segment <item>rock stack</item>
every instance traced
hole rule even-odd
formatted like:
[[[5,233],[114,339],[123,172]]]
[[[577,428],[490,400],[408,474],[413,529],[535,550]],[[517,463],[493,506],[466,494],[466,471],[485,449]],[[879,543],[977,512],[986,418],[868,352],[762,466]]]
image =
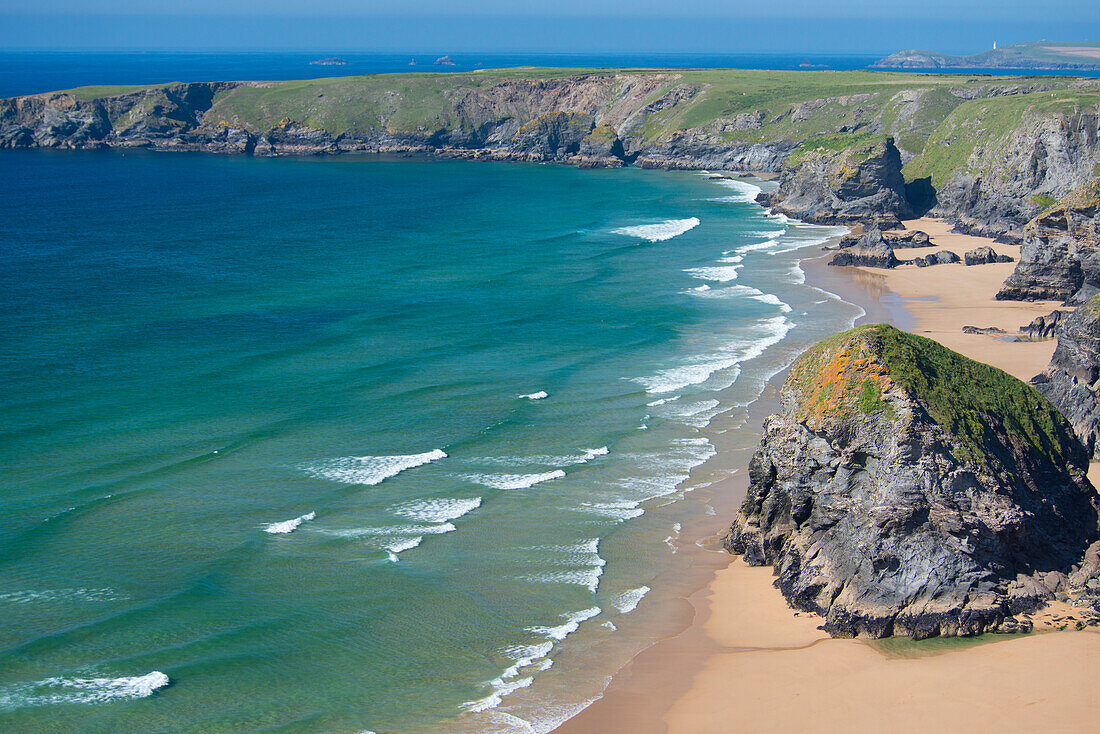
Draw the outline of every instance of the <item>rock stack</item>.
[[[1072,577],[1087,585],[1092,573],[1087,549],[1097,540],[1100,497],[1085,476],[1089,458],[1068,422],[1037,390],[1003,372],[960,356],[935,342],[882,324],[854,329],[821,342],[797,360],[781,390],[782,412],[766,419],[761,444],[749,465],[750,490],[726,539],[726,548],[754,565],[773,565],[780,590],[793,607],[822,615],[828,632],[838,637],[906,635],[920,638],[1030,629],[1023,615],[1063,592]]]

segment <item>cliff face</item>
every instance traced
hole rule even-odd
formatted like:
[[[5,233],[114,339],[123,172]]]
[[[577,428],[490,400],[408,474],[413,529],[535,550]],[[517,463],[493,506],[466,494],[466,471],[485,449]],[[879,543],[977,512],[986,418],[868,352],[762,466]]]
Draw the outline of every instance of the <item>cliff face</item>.
[[[1048,368],[1040,375],[1032,379],[1032,384],[1062,412],[1094,460],[1100,460],[1100,378],[1100,295],[1096,295],[1058,324],[1058,343]]]
[[[871,216],[884,223],[936,206],[935,212],[953,219],[964,229],[1015,238],[1026,221],[1043,210],[1035,195],[1058,198],[1085,181],[1100,161],[1097,131],[1100,90],[1099,80],[1063,78],[1032,80],[846,72],[794,72],[726,70],[606,70],[583,72],[551,69],[454,73],[418,73],[292,81],[174,84],[139,87],[93,87],[0,100],[0,147],[144,148],[263,155],[368,152],[419,152],[439,156],[675,168],[725,168],[783,172],[774,205],[809,220],[844,222]]]
[[[1058,198],[1085,184],[1100,164],[1100,141],[1098,135],[1099,107],[1042,112],[1021,110],[1021,119],[1002,139],[991,139],[976,145],[967,159],[936,192],[937,206],[933,213],[956,218],[959,231],[1020,242],[1024,225],[1043,210],[1042,201],[1048,197]]]
[[[750,490],[725,542],[731,552],[742,554],[751,565],[774,565],[779,588],[792,606],[821,614],[831,635],[849,637],[968,635],[990,630],[1012,631],[1028,625],[1014,616],[1050,600],[1097,538],[1099,497],[1085,477],[1087,456],[1059,412],[1032,388],[997,370],[962,357],[933,342],[881,324],[849,331],[815,346],[797,361],[781,391],[783,413],[767,418],[761,445],[750,465]]]
[[[899,219],[911,217],[913,212],[907,200],[900,153],[891,137],[835,151],[820,148],[789,159],[780,178],[778,191],[760,200],[775,210],[805,221],[834,224],[873,220],[890,229],[899,225]]]
[[[1073,300],[1080,303],[1100,287],[1100,178],[1073,191],[1054,206],[1026,226],[1018,265],[997,294],[999,300],[1068,300],[1082,290],[1082,296]]]

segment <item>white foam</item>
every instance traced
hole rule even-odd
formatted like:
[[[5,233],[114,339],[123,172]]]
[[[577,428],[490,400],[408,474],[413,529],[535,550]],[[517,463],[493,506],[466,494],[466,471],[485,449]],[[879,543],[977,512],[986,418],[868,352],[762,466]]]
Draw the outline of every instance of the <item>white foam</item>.
[[[678,522],[672,525],[673,533],[664,540],[665,544],[671,549],[673,553],[676,553],[678,549],[674,541],[679,537],[681,530],[681,524]]]
[[[736,248],[736,252],[743,255],[750,252],[773,250],[781,238],[785,234],[786,229],[766,235],[766,239],[761,241],[740,246]]]
[[[613,234],[635,237],[655,242],[668,240],[683,234],[699,225],[700,221],[696,216],[685,219],[671,219],[658,223],[623,227],[612,230]]]
[[[644,510],[638,507],[639,502],[625,501],[613,501],[609,502],[582,502],[578,509],[583,512],[595,514],[622,522],[639,517],[644,514]]]
[[[315,477],[352,485],[375,485],[406,470],[448,457],[444,451],[437,449],[426,453],[408,455],[344,457],[304,467],[304,471]]]
[[[21,590],[0,594],[0,602],[15,604],[23,604],[41,602],[76,601],[89,602],[100,602],[122,600],[128,599],[128,596],[110,588],[59,588],[61,589]]]
[[[549,472],[530,474],[475,474],[463,475],[469,480],[491,488],[506,490],[528,488],[541,483],[564,477],[566,476],[564,471],[557,469]]]
[[[771,305],[778,306],[785,313],[789,313],[792,309],[790,305],[784,302],[775,295],[770,293],[766,293],[756,296],[750,296],[755,300]]]
[[[510,681],[505,681],[499,678],[489,682],[494,692],[484,698],[460,704],[460,708],[469,712],[481,712],[497,707],[502,701],[503,697],[517,690],[530,686],[533,682],[533,677],[527,677]]]
[[[539,583],[549,583],[586,586],[591,592],[596,593],[603,571],[603,562],[599,565],[591,568],[560,571],[548,571],[519,577],[523,580]]]
[[[315,519],[315,512],[312,511],[293,519],[270,524],[265,527],[264,531],[271,534],[287,534],[292,532],[296,529],[303,523]]]
[[[701,428],[709,424],[710,420],[723,411],[721,403],[714,399],[710,399],[689,403],[681,403],[674,406],[670,413],[672,417],[685,424]]]
[[[790,270],[789,277],[790,282],[798,285],[805,284],[806,278],[806,274],[801,265],[801,260],[794,262]]]
[[[565,466],[583,464],[588,462],[597,457],[606,455],[610,452],[608,446],[583,449],[580,454],[566,455],[562,456],[554,455],[507,456],[485,457],[474,460],[479,464],[512,467],[527,466],[532,464],[554,466]]]
[[[419,546],[423,539],[422,535],[409,538],[397,540],[386,546],[386,550],[390,553],[395,555],[405,551]]]
[[[537,634],[541,634],[560,642],[579,628],[580,624],[600,614],[602,610],[598,607],[592,607],[587,609],[562,615],[567,621],[563,624],[552,627],[528,627],[527,631]]]
[[[683,396],[679,395],[669,398],[664,398],[655,400],[646,404],[648,408],[649,407],[654,407],[664,405],[672,402],[677,401]]]
[[[658,371],[656,375],[649,377],[635,378],[650,394],[660,394],[679,391],[687,387],[707,382],[714,373],[731,369],[733,373],[726,386],[736,380],[740,373],[739,369],[734,370],[740,364],[760,356],[766,349],[782,340],[795,324],[783,316],[760,320],[752,329],[756,334],[739,339],[712,353],[697,355],[693,363]]]
[[[729,282],[738,279],[738,271],[744,266],[741,264],[732,264],[728,265],[712,266],[686,269],[683,271],[698,279],[716,282]]]
[[[743,203],[751,203],[755,202],[757,195],[762,192],[762,188],[753,184],[740,180],[722,178],[724,179],[716,179],[715,183],[726,188],[733,189],[736,193],[722,198],[719,200]]]
[[[480,507],[483,498],[443,498],[416,500],[395,505],[390,508],[390,512],[417,522],[444,523],[459,518]]]
[[[10,710],[23,707],[58,704],[91,704],[104,703],[116,700],[130,700],[148,697],[171,682],[167,675],[159,671],[153,671],[142,676],[126,677],[75,678],[53,677],[35,683],[14,686],[0,691],[0,710]]]
[[[548,397],[548,393],[544,391],[538,391],[533,393],[527,394],[521,394],[516,397],[523,399],[528,399],[534,401],[540,400],[544,399]]]
[[[397,536],[443,534],[455,531],[456,527],[448,521],[440,524],[428,525],[369,527],[342,529],[327,529],[319,531],[325,534],[339,537],[358,538],[368,536],[375,536],[385,538]]]
[[[630,612],[637,608],[637,607],[646,594],[651,590],[649,586],[644,586],[623,592],[615,597],[612,602],[621,614],[625,614]]]

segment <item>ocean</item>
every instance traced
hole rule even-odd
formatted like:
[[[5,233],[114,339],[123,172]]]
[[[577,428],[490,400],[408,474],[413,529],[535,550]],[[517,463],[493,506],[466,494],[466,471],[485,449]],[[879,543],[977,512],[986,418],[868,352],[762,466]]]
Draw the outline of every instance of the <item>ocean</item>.
[[[77,86],[111,84],[161,84],[175,81],[276,80],[409,72],[468,72],[483,69],[529,66],[583,68],[725,68],[787,70],[845,70],[864,69],[887,54],[817,54],[611,53],[596,54],[498,53],[451,53],[452,66],[433,63],[447,52],[432,53],[294,52],[114,52],[0,51],[0,97],[5,97],[67,89]],[[927,69],[918,73],[953,73],[1010,76],[1061,75],[1098,76],[1100,71],[1075,72],[1052,70]],[[344,59],[348,64],[335,66],[313,65],[309,62],[334,56]]]
[[[738,470],[718,452],[755,445],[756,429],[744,429],[747,407],[806,345],[854,323],[859,308],[806,283],[799,263],[839,231],[770,215],[752,200],[765,183],[717,179],[704,173],[347,156],[335,159],[257,158],[138,152],[5,151],[0,157],[0,384],[0,452],[4,499],[0,509],[0,730],[33,732],[546,732],[599,695],[614,670],[655,638],[652,623],[668,600],[666,579],[683,569],[681,528],[715,511],[705,492]]]

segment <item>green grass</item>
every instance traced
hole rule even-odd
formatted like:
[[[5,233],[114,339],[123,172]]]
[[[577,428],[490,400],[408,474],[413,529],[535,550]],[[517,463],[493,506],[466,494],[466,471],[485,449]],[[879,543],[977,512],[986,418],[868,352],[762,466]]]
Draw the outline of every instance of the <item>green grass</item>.
[[[1031,201],[1047,209],[1057,203],[1057,199],[1052,196],[1045,194],[1039,194],[1031,197]]]
[[[1096,108],[1100,103],[1100,89],[1094,88],[1084,90],[1065,89],[972,100],[961,103],[941,122],[930,136],[921,156],[910,161],[904,168],[906,178],[911,179],[931,176],[933,185],[940,189],[957,171],[970,169],[969,160],[978,146],[987,151],[1006,143],[1011,133],[1025,120],[1033,116],[1046,116],[1057,113],[1068,114],[1084,108]],[[974,172],[990,175],[1006,176],[1011,172],[991,170],[985,171],[979,170]]]
[[[860,411],[865,414],[871,414],[884,411],[891,417],[895,415],[893,407],[884,399],[878,385],[872,379],[865,379],[857,401],[857,405]]]
[[[1077,462],[1076,441],[1072,429],[1056,408],[1031,386],[1000,370],[960,355],[932,340],[904,332],[885,324],[863,327],[863,334],[874,343],[876,350],[888,367],[891,378],[904,386],[927,406],[930,416],[948,432],[958,437],[969,459],[987,468],[994,468],[1001,462],[991,453],[998,444],[989,420],[999,420],[1007,433],[1024,441],[1038,453],[1056,466],[1069,467]]]
[[[100,98],[128,94],[134,92],[163,87],[168,85],[98,85],[78,87],[60,92],[70,94],[83,101],[88,101]]]
[[[808,139],[792,152],[785,165],[790,168],[796,167],[811,154],[820,153],[832,153],[846,151],[853,164],[866,160],[871,151],[875,149],[885,141],[886,135],[840,133],[814,136]]]
[[[252,83],[219,91],[205,120],[212,125],[221,121],[259,131],[269,130],[284,118],[335,134],[372,134],[386,127],[392,133],[427,138],[438,132],[468,134],[507,115],[523,123],[548,110],[536,93],[494,96],[493,110],[462,102],[504,84],[587,77],[600,109],[631,120],[629,132],[649,143],[666,140],[683,131],[699,129],[728,143],[786,144],[795,149],[792,165],[814,151],[840,151],[892,135],[908,161],[904,170],[907,180],[932,176],[933,185],[940,188],[958,172],[1004,176],[995,169],[996,151],[1028,116],[1100,108],[1100,83],[1055,76],[1041,80],[1054,91],[986,97],[985,87],[1036,83],[1034,79],[870,71],[794,71],[687,69],[520,68],[460,73],[440,71]],[[121,95],[164,86],[85,86],[69,92],[82,100]],[[637,115],[638,111],[680,85],[692,86],[698,93],[658,111]],[[627,99],[634,76],[653,76],[647,95]],[[736,129],[729,123],[744,113],[763,119],[758,128]],[[129,111],[119,106],[110,113],[119,117]],[[991,169],[970,171],[972,165]]]
[[[904,332],[886,324],[865,325],[830,337],[808,349],[793,367],[787,381],[802,397],[799,420],[817,421],[832,416],[845,420],[857,409],[866,415],[886,409],[887,401],[881,396],[882,380],[871,364],[884,364],[888,378],[924,404],[931,418],[957,440],[962,454],[960,459],[991,470],[1016,464],[1001,454],[1004,448],[991,427],[991,420],[999,421],[1005,432],[1027,444],[1054,466],[1073,468],[1080,457],[1077,441],[1070,426],[1054,406],[1035,389],[1003,371],[962,356],[932,340]]]

